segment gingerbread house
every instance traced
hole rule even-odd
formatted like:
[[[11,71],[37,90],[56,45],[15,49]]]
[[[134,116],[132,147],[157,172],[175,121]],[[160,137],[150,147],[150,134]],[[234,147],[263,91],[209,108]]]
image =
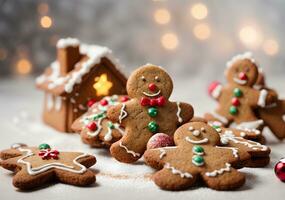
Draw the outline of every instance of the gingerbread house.
[[[43,118],[44,122],[58,130],[64,132],[72,132],[71,127],[72,122],[87,110],[87,102],[91,100],[96,102],[105,96],[116,94],[127,94],[125,89],[127,79],[119,70],[120,66],[118,62],[113,56],[111,50],[105,47],[94,45],[81,44],[78,39],[70,38],[65,39],[60,39],[57,43],[57,59],[47,68],[43,74],[36,79],[36,86],[45,92]]]

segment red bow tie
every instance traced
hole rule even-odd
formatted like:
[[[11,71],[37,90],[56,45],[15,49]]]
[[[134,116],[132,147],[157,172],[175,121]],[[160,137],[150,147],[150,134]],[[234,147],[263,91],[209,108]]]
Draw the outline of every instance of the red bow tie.
[[[37,154],[43,159],[48,159],[52,158],[54,159],[58,159],[58,154],[60,153],[56,150],[46,149],[42,150]]]
[[[146,97],[142,97],[140,102],[142,106],[158,106],[160,107],[165,105],[166,101],[164,97],[162,96],[160,97],[151,99]]]

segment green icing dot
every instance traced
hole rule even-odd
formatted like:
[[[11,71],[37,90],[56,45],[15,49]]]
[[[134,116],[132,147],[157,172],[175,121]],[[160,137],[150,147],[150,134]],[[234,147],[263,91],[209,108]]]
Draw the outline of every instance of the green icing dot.
[[[217,129],[221,128],[221,127],[217,125],[213,125],[211,126],[215,129]]]
[[[110,129],[114,129],[115,127],[113,123],[112,122],[108,122],[108,126]]]
[[[236,115],[238,112],[238,110],[235,106],[231,106],[229,110],[229,113],[232,115]]]
[[[96,120],[101,118],[105,118],[105,114],[103,113],[98,113],[100,114],[95,114],[93,118],[93,120]]]
[[[150,107],[149,109],[148,107],[148,112],[149,116],[153,117],[157,116],[158,112],[158,109],[154,107]]]
[[[199,146],[200,145],[195,145],[193,148],[193,152],[198,153],[203,153],[204,151],[203,147]]]
[[[194,164],[199,165],[199,166],[204,164],[204,158],[202,156],[196,155],[192,157],[192,160]]]
[[[242,89],[236,88],[235,88],[233,92],[235,97],[241,97],[243,94],[244,93],[240,90]]]
[[[44,149],[50,149],[50,145],[49,145],[45,143],[41,144],[40,144],[38,148],[41,150]]]
[[[157,133],[158,131],[159,126],[158,125],[156,122],[152,121],[150,122],[149,122],[148,126],[148,130],[153,133]]]

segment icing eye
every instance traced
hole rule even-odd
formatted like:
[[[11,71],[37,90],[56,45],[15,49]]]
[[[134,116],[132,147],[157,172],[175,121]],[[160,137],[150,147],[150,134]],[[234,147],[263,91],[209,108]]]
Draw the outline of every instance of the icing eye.
[[[160,82],[160,78],[157,76],[155,76],[155,78],[156,82]]]
[[[191,125],[188,129],[189,131],[193,131],[194,129]]]
[[[141,76],[141,80],[144,82],[146,82],[146,78],[143,76]]]

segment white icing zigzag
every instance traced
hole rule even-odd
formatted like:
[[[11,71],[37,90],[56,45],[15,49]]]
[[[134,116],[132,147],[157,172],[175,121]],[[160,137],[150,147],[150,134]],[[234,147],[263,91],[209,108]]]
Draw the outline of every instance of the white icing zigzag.
[[[231,150],[233,154],[233,156],[237,158],[238,156],[239,158],[238,153],[238,148],[230,147],[224,147],[216,146],[216,148],[227,149]]]
[[[180,106],[180,102],[175,103],[177,104],[177,113],[176,113],[178,120],[179,123],[182,123],[183,121],[182,117],[180,116],[181,110]]]
[[[181,178],[193,178],[192,174],[187,172],[183,172],[175,168],[168,163],[167,163],[163,166],[167,169],[170,169],[172,173],[176,175],[180,175]]]
[[[215,177],[215,176],[223,174],[225,172],[229,172],[230,170],[231,165],[228,163],[226,163],[225,166],[226,166],[225,168],[221,168],[217,170],[215,170],[211,172],[206,172],[205,175],[211,177]]]
[[[246,52],[242,54],[239,54],[235,56],[229,61],[226,63],[226,67],[228,68],[232,66],[236,61],[241,60],[248,59],[252,62],[255,63],[255,59],[253,57],[252,52]]]
[[[125,149],[127,153],[134,155],[132,156],[135,157],[139,157],[140,155],[140,154],[128,149],[126,146],[122,144],[122,141],[121,143],[120,141],[119,146]]]
[[[120,109],[119,122],[121,125],[122,120],[127,117],[128,114],[127,113],[125,110],[126,105],[124,102],[122,105],[121,111]]]
[[[85,172],[87,170],[85,166],[77,162],[77,160],[83,157],[86,157],[88,154],[85,153],[76,157],[73,161],[73,163],[81,169],[75,171],[74,166],[70,166],[57,162],[51,163],[37,167],[33,168],[30,162],[25,161],[23,160],[35,154],[30,149],[26,149],[18,148],[18,150],[22,152],[26,152],[26,155],[20,158],[17,162],[26,165],[29,175],[36,175],[46,171],[54,168],[63,170],[68,171],[73,173],[77,173],[81,174]]]

